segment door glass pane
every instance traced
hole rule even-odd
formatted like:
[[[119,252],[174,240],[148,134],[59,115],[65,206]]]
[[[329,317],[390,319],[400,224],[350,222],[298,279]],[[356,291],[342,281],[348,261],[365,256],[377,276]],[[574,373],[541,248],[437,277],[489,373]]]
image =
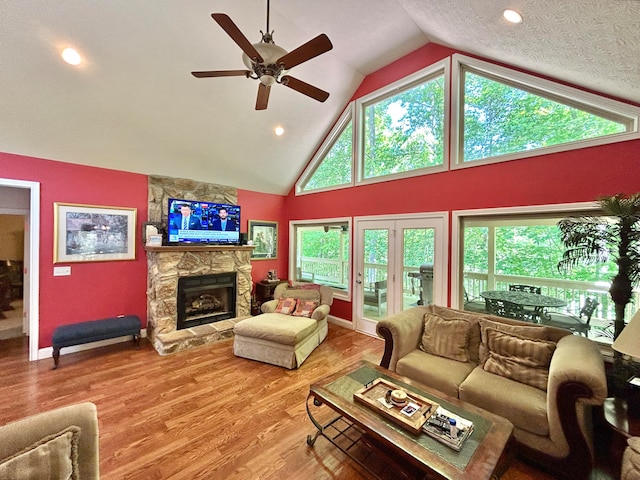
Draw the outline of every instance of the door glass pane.
[[[433,302],[433,272],[435,241],[435,230],[431,228],[408,228],[403,230],[403,299],[402,310],[418,305],[427,305]]]
[[[369,318],[376,319],[385,318],[387,315],[387,293],[389,238],[389,229],[364,229],[364,273],[362,281],[363,285],[363,315]]]

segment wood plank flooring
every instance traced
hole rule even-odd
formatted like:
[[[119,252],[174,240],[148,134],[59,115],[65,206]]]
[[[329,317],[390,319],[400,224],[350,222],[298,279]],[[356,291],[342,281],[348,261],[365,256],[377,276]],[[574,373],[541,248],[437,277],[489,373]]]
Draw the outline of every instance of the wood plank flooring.
[[[98,407],[100,434],[100,467],[102,480],[143,479],[225,479],[236,480],[259,479],[367,479],[369,475],[321,437],[312,449],[306,445],[306,435],[315,431],[306,415],[305,405],[309,384],[362,359],[378,363],[382,356],[383,341],[331,324],[328,337],[299,369],[293,371],[236,357],[232,354],[232,340],[196,348],[161,358],[144,338],[141,342],[141,349],[136,351],[131,342],[61,356],[58,370],[52,370],[52,359],[28,363],[26,338],[0,341],[0,425],[42,411],[82,401],[93,401]],[[554,478],[517,459],[501,479],[506,480],[550,480]]]

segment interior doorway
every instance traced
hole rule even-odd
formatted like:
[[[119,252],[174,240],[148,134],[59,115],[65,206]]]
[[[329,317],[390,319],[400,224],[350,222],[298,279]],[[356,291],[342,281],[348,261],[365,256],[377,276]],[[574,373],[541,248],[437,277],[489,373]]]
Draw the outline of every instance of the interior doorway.
[[[23,283],[22,287],[23,303],[22,307],[23,323],[23,328],[29,336],[29,361],[38,360],[39,332],[39,242],[40,206],[40,183],[34,182],[0,178],[0,214],[9,215],[22,215],[24,219],[23,271]]]
[[[28,323],[23,314],[24,256],[25,230],[26,215],[10,214],[3,213],[0,205],[0,340],[22,337],[23,333],[28,335]]]
[[[428,214],[366,217],[355,218],[353,318],[355,329],[363,333],[374,335],[377,321],[386,317],[417,305],[435,303],[446,306],[446,299],[448,272],[447,233],[448,213],[432,213]]]

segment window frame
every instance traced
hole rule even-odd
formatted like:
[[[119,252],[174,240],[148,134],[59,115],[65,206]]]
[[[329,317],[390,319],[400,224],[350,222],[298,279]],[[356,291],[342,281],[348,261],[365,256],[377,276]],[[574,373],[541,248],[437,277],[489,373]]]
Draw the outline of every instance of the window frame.
[[[352,187],[355,183],[354,157],[355,149],[355,136],[356,126],[354,122],[354,114],[355,102],[350,102],[340,116],[316,152],[296,183],[295,186],[295,196],[304,195]],[[341,136],[350,121],[352,124],[352,147],[351,170],[351,182],[309,190],[304,190],[306,185],[316,172],[318,168],[330,152],[337,141]]]
[[[388,181],[392,180],[442,172],[448,169],[450,134],[450,123],[448,117],[450,110],[451,91],[450,86],[450,61],[448,57],[362,97],[355,101],[355,113],[354,132],[355,140],[354,151],[355,163],[354,168],[356,185],[363,185]],[[368,106],[382,101],[399,93],[428,82],[440,76],[444,78],[443,158],[443,165],[428,167],[408,171],[368,178],[364,179],[364,122],[365,110]]]
[[[352,217],[336,217],[329,218],[306,220],[291,220],[289,223],[289,278],[296,279],[296,273],[297,242],[296,227],[323,227],[326,225],[347,224],[349,238],[348,257],[346,261],[347,265],[347,281],[345,290],[340,289],[326,285],[332,290],[334,299],[338,299],[350,302],[352,295],[352,285],[351,281],[352,271],[353,245],[353,221]]]
[[[452,55],[452,95],[450,119],[451,126],[450,169],[452,170],[490,164],[560,152],[632,140],[640,138],[639,124],[640,108],[553,81],[481,60],[457,53]],[[464,162],[464,75],[465,70],[529,92],[578,109],[586,111],[627,124],[628,131],[589,139],[572,141],[556,145],[517,152]]]

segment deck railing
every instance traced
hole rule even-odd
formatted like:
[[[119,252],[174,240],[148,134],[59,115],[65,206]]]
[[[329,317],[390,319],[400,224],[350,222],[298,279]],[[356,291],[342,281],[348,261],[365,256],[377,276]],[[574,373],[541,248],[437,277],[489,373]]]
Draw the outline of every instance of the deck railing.
[[[510,284],[526,284],[540,287],[543,294],[564,300],[567,304],[566,311],[578,313],[586,297],[595,297],[599,303],[598,309],[593,316],[594,320],[606,323],[615,320],[615,307],[608,292],[610,285],[604,285],[600,282],[585,282],[510,275],[493,274],[490,282],[488,274],[471,272],[464,272],[463,281],[465,291],[469,299],[481,299],[481,292],[488,290],[507,290]],[[348,262],[343,262],[336,260],[303,257],[297,261],[303,272],[313,273],[315,280],[326,284],[345,288],[348,284]],[[387,278],[387,264],[365,263],[363,283],[367,286]],[[403,294],[408,295],[419,295],[420,280],[409,276],[410,272],[419,272],[419,267],[405,266],[403,270]],[[635,291],[632,301],[627,307],[625,318],[630,319],[640,304],[640,292]]]
[[[488,290],[507,290],[510,284],[525,284],[541,287],[542,294],[547,295],[564,300],[567,304],[566,311],[578,313],[583,304],[586,297],[594,297],[598,300],[599,306],[592,318],[607,322],[615,320],[615,305],[612,301],[609,294],[609,285],[604,285],[600,282],[589,282],[562,280],[531,277],[500,275],[493,275],[493,284],[489,285],[488,274],[464,272],[464,287],[469,299],[481,299],[481,292]],[[625,313],[625,318],[629,320],[638,308],[640,297],[640,293],[636,291]]]

